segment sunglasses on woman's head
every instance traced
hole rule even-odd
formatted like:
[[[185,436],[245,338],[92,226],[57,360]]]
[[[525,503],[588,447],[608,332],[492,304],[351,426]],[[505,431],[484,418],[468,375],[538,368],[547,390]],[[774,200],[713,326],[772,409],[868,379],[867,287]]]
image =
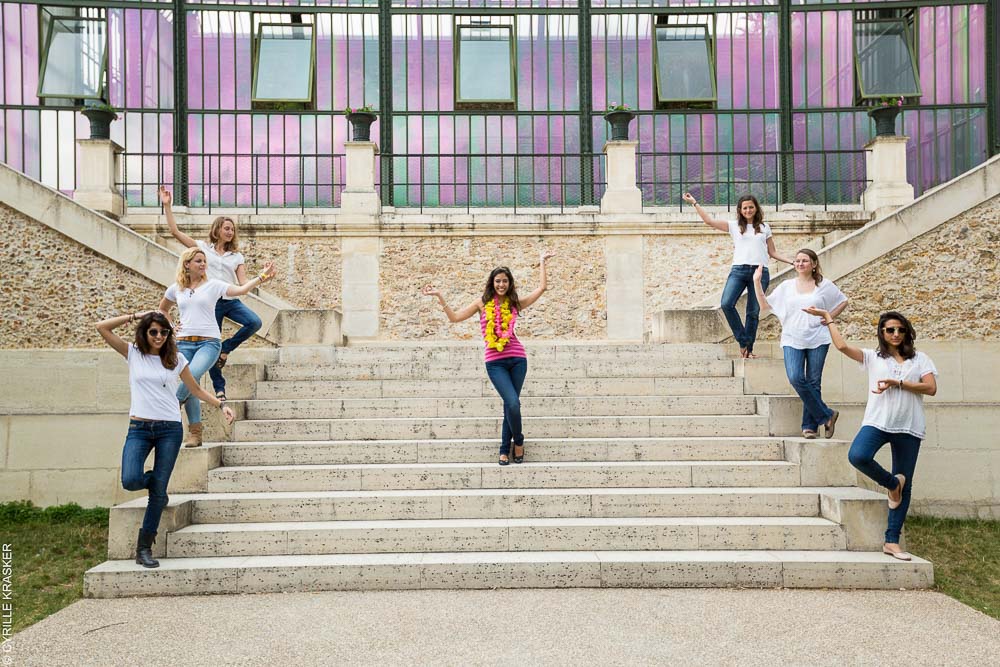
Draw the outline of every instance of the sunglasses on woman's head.
[[[157,329],[150,328],[148,331],[148,335],[155,337],[159,337],[161,336],[165,337],[169,336],[172,330],[168,328]]]
[[[883,330],[885,332],[892,335],[897,334],[906,334],[908,330],[904,327],[884,327]]]

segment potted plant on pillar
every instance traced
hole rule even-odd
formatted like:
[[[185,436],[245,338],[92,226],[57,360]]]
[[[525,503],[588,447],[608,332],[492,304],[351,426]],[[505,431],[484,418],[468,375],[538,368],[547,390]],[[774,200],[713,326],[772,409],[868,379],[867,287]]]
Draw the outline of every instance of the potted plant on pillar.
[[[371,141],[370,136],[370,130],[372,123],[378,118],[373,108],[369,103],[361,107],[353,108],[348,107],[343,111],[352,127],[352,141]]]
[[[611,140],[629,140],[629,129],[631,121],[636,117],[627,104],[610,104],[604,116],[605,120],[611,125]]]
[[[874,106],[868,111],[868,115],[875,121],[876,127],[876,136],[895,136],[895,126],[896,118],[901,111],[904,101],[904,97],[890,96],[883,96],[877,100]]]
[[[110,125],[113,121],[118,119],[117,111],[113,106],[102,100],[86,100],[81,113],[90,121],[90,139],[110,139]]]

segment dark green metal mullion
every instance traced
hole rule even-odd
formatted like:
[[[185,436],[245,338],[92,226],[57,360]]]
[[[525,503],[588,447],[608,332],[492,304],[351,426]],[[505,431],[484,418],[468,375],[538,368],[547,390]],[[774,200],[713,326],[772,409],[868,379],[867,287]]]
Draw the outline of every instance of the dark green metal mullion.
[[[1000,154],[1000,58],[998,54],[1000,35],[1000,0],[989,0],[986,9],[986,81],[988,150],[990,155]]]
[[[779,104],[780,108],[779,135],[780,140],[779,149],[782,153],[780,187],[776,194],[778,206],[783,202],[791,191],[791,182],[793,175],[793,166],[789,157],[785,152],[793,149],[792,134],[792,97],[791,84],[792,80],[791,65],[791,0],[779,0],[779,86]]]
[[[174,90],[173,123],[174,129],[173,154],[182,156],[179,163],[175,157],[174,168],[174,193],[177,203],[184,206],[188,205],[189,198],[187,165],[188,135],[187,57],[186,4],[184,0],[173,0],[173,19],[174,45],[173,64]]]
[[[382,112],[380,125],[381,169],[382,203],[392,207],[394,200],[394,187],[393,168],[391,154],[394,150],[393,141],[393,108],[392,85],[392,13],[391,0],[379,0],[379,26],[378,30],[379,48],[379,104]]]
[[[578,68],[579,90],[579,126],[581,159],[580,170],[581,205],[594,205],[594,199],[593,146],[592,52],[592,25],[591,0],[578,0]]]

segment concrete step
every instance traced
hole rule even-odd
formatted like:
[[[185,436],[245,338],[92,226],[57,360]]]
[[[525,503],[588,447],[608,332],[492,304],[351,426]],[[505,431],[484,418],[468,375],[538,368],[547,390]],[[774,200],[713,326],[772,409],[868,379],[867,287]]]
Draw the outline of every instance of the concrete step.
[[[482,379],[485,374],[482,358],[436,362],[417,359],[398,362],[376,360],[364,362],[329,364],[275,364],[267,366],[267,379],[273,381],[292,380],[427,379]],[[529,377],[563,379],[569,378],[684,377],[733,377],[733,361],[728,359],[665,360],[650,362],[584,361],[578,362],[538,361],[533,363],[529,358]]]
[[[524,340],[530,361],[562,361],[569,362],[592,361],[612,361],[621,362],[667,360],[684,358],[691,359],[725,359],[731,355],[727,346],[715,344],[620,344],[596,341],[588,343],[571,344]],[[407,362],[415,360],[447,361],[459,358],[471,358],[481,363],[483,356],[483,343],[477,340],[451,344],[447,341],[433,341],[429,344],[361,344],[334,348],[327,356],[329,362],[339,363],[368,362],[374,359]],[[286,353],[281,361],[290,361],[293,357]]]
[[[880,589],[927,588],[933,585],[933,570],[930,562],[917,558],[907,564],[880,553],[833,551],[553,551],[545,552],[492,552],[266,556],[164,559],[158,569],[147,570],[131,561],[107,561],[86,572],[83,593],[92,598],[201,594],[232,594],[337,590],[622,587],[874,588]]]
[[[190,502],[191,523],[248,523],[282,521],[300,521],[495,518],[537,518],[735,516],[819,516],[822,489],[817,487],[623,488],[590,487],[567,489],[542,488],[528,489],[487,489],[277,492],[171,495],[171,502]],[[114,508],[125,512],[145,507],[145,499],[138,499]],[[884,495],[869,493],[863,498],[878,505],[884,515]]]
[[[400,463],[493,462],[497,456],[498,444],[496,438],[483,439],[442,440],[372,440],[264,442],[225,443],[221,459],[224,466],[376,463]],[[531,461],[593,461],[700,460],[724,461],[739,460],[785,460],[783,439],[769,437],[681,438],[631,438],[531,439],[528,456]]]
[[[799,466],[785,461],[595,462],[558,462],[526,463],[503,466],[492,463],[364,464],[356,465],[302,465],[221,467],[209,471],[208,491],[220,493],[241,492],[386,490],[400,489],[509,489],[602,487],[625,488],[672,487],[757,487],[798,486],[800,482]]]
[[[300,399],[282,400],[252,400],[245,403],[245,418],[249,420],[292,419],[352,419],[405,417],[412,418],[445,417],[477,417],[482,415],[503,413],[503,401],[497,396],[486,398],[453,398],[425,397],[417,396],[406,398]],[[639,416],[696,415],[751,415],[756,413],[756,398],[751,396],[728,397],[722,402],[716,397],[684,396],[623,396],[617,397],[590,396],[586,397],[532,397],[522,399],[522,410],[528,413],[543,414],[554,417],[616,415]]]
[[[499,438],[502,418],[495,415],[479,417],[439,418],[308,419],[296,420],[245,420],[234,423],[234,441],[319,440],[352,440]],[[532,438],[599,437],[769,436],[768,417],[759,415],[673,416],[659,417],[637,416],[557,417],[523,417],[523,428],[529,447]]]
[[[261,381],[256,384],[256,398],[261,399],[379,398],[402,398],[414,396],[431,396],[450,398],[496,397],[496,390],[486,377],[465,379],[409,380],[313,380]],[[743,379],[738,377],[580,378],[575,379],[537,378],[532,374],[530,382],[525,384],[521,397],[549,396],[743,396]]]
[[[168,534],[166,552],[168,558],[200,558],[216,556],[244,556],[365,553],[502,551],[649,550],[787,549],[846,550],[847,544],[843,529],[835,523],[820,517],[687,517],[683,518],[585,519],[468,519],[393,521],[288,522],[243,524],[196,524]]]

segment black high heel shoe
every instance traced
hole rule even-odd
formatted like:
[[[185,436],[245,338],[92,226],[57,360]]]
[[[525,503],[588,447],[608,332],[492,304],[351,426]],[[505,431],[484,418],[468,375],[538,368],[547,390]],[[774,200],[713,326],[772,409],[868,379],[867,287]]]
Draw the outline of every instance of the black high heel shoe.
[[[524,458],[524,445],[523,443],[519,445],[515,444],[514,447],[514,454],[513,459],[514,463],[519,464],[523,462]],[[521,451],[520,455],[518,455],[517,450],[520,449]]]
[[[498,464],[501,466],[506,466],[510,464],[509,456],[508,458],[503,458],[507,455],[500,455],[500,457],[498,460]]]

